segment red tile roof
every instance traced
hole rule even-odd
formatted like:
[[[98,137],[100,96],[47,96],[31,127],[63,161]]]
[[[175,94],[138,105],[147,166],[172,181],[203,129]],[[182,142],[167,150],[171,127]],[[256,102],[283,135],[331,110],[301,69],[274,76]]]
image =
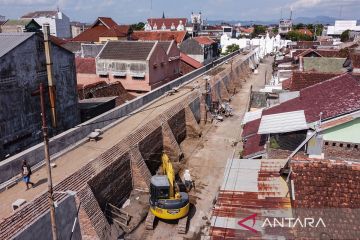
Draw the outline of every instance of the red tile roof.
[[[316,46],[320,45],[320,42],[316,41],[315,42],[313,41],[298,41],[296,46],[295,48],[299,49],[303,49],[316,48]]]
[[[360,78],[355,78],[349,74],[343,74],[341,75],[306,88],[300,90],[300,96],[273,107],[263,110],[262,116],[267,115],[300,110],[304,110],[307,123],[311,123],[319,120],[319,115],[322,111],[322,119],[332,118],[340,115],[360,109],[360,103],[359,99],[360,93]],[[242,138],[248,140],[244,145],[243,156],[247,156],[261,151],[265,144],[263,140],[257,134],[261,119],[258,119],[245,124],[242,134]]]
[[[99,36],[100,37],[126,37],[128,35],[130,28],[130,26],[128,25],[115,25],[108,29]]]
[[[204,36],[200,36],[198,37],[194,37],[194,41],[195,39],[199,44],[206,45],[210,45],[214,43],[215,43],[215,41],[208,37]]]
[[[337,50],[324,50],[306,49],[300,49],[302,50],[297,50],[293,53],[293,57],[296,58],[302,56],[302,57],[306,57],[313,53],[321,57],[338,58],[347,58],[349,54],[349,52],[347,49]]]
[[[136,39],[146,41],[168,41],[175,40],[177,44],[179,44],[184,40],[186,35],[186,31],[136,31],[133,33],[133,37]]]
[[[97,74],[96,73],[96,65],[95,58],[75,58],[76,68],[76,73]]]
[[[97,42],[99,41],[99,37],[105,32],[117,25],[111,18],[101,17],[99,17],[90,28],[86,30],[71,40],[71,41],[80,42]]]
[[[246,123],[248,124],[245,124],[243,129],[242,136],[244,138],[252,135],[257,134],[260,124],[261,119],[258,119],[253,121]]]
[[[99,21],[100,22],[106,26],[107,28],[111,28],[117,25],[117,24],[112,18],[106,17],[98,17],[98,18],[93,25],[93,26],[98,25],[99,25]]]
[[[304,35],[313,36],[313,34],[310,30],[306,29],[301,29],[297,30],[297,32]]]
[[[181,20],[184,27],[187,23],[187,19],[185,18],[151,18],[147,20],[149,24],[153,27],[156,24],[158,30],[160,30],[163,24],[166,26],[166,29],[170,29],[173,23],[174,24],[176,28],[180,23]]]
[[[260,154],[265,152],[266,139],[266,135],[262,135],[256,134],[249,137],[248,136],[244,142],[243,147],[242,157],[244,158],[248,158],[252,157],[257,154]]]
[[[360,81],[349,74],[343,74],[336,77],[306,88],[300,90],[300,96],[285,102],[281,104],[270,108],[263,111],[263,115],[267,115],[280,113],[300,110],[304,110],[307,123],[311,123],[319,120],[319,115],[321,111],[323,113],[322,118],[325,119],[337,116],[342,114],[360,109],[360,103],[359,99],[360,93]]]
[[[350,56],[353,68],[360,68],[360,53],[352,53]]]
[[[292,76],[291,78],[283,82],[283,89],[293,91],[298,91],[307,87],[317,84],[335,77],[340,75],[341,74],[333,73],[312,72],[293,71]]]
[[[81,42],[98,42],[101,35],[102,34],[109,29],[105,26],[99,25],[100,26],[95,26],[86,30],[82,33],[77,36],[70,41]]]
[[[185,54],[181,52],[180,55],[180,57],[181,61],[182,61],[195,68],[200,68],[204,65],[203,64],[192,58]]]

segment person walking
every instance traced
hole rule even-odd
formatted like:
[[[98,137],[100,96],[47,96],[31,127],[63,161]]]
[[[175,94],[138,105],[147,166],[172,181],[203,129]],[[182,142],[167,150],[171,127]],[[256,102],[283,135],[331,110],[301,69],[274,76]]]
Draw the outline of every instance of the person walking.
[[[22,166],[22,173],[23,179],[26,184],[27,190],[29,189],[29,185],[31,185],[31,187],[34,187],[34,183],[31,182],[30,179],[32,173],[31,170],[30,166],[27,164],[26,160],[24,160]]]

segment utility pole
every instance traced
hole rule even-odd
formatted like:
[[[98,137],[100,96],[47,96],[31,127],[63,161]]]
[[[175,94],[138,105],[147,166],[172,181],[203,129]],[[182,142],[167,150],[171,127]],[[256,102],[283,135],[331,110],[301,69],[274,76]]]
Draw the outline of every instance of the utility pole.
[[[50,28],[49,24],[45,24],[43,25],[44,37],[45,54],[46,60],[47,74],[48,80],[49,96],[50,100],[51,116],[52,123],[52,127],[55,128],[57,127],[56,112],[55,105],[56,101],[55,82],[53,77],[52,64],[51,56],[50,43],[49,34],[50,36]]]
[[[56,221],[55,208],[53,194],[53,189],[51,171],[50,161],[49,144],[47,127],[46,118],[45,102],[44,97],[44,88],[43,83],[40,83],[40,93],[41,109],[42,125],[42,129],[44,142],[45,160],[47,172],[48,184],[48,197],[49,201],[50,213],[52,232],[53,240],[57,240],[57,232]]]

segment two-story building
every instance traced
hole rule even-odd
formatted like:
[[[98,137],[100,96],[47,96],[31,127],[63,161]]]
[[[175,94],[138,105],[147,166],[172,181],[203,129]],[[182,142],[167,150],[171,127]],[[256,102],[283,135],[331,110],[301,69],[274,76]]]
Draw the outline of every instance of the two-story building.
[[[37,11],[28,13],[22,16],[21,19],[33,19],[41,26],[42,26],[46,23],[50,25],[50,34],[57,37],[62,38],[70,38],[73,36],[71,35],[70,20],[68,16],[67,16],[62,12],[58,10],[59,11]]]
[[[40,82],[47,86],[48,82],[45,55],[44,39],[42,33],[0,33],[0,109],[0,161],[7,155],[12,155],[36,144],[42,141],[41,127],[40,102],[39,96],[33,96],[33,92],[39,89]],[[57,125],[56,129],[49,127],[50,136],[59,133],[75,126],[80,122],[77,104],[78,100],[77,93],[75,67],[74,54],[67,50],[52,42],[51,47],[51,53],[53,65],[53,76],[56,88],[56,101]],[[47,92],[45,98],[48,111],[48,126],[51,126],[48,95]]]
[[[176,45],[175,41],[168,42],[148,41],[108,41],[96,59],[96,73],[101,79],[101,80],[109,82],[120,81],[127,91],[139,94],[150,91],[178,77],[180,73],[180,53]]]
[[[1,32],[6,33],[13,33],[20,32],[18,33],[27,32],[36,32],[40,31],[42,27],[33,19],[22,19],[18,20],[8,20],[4,23],[1,26]]]
[[[210,63],[217,58],[219,54],[218,51],[218,44],[213,40],[208,37],[202,36],[201,36],[199,37],[190,38],[182,42],[180,46],[180,50],[183,54],[184,53],[192,58],[205,65]]]

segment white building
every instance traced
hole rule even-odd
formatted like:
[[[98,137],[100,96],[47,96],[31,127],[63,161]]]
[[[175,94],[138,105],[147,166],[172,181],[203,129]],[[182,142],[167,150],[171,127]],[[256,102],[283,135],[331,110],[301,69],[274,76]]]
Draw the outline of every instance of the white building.
[[[353,31],[360,31],[360,26],[357,25],[357,21],[355,20],[336,20],[334,26],[328,26],[326,31],[326,35],[329,36],[333,36],[337,37],[341,35],[344,31],[348,30]]]
[[[65,14],[60,11],[35,11],[37,12],[32,12],[25,15],[20,18],[23,19],[33,19],[41,26],[43,26],[47,22],[50,26],[50,34],[57,37],[62,38],[70,38],[72,37],[71,33],[70,20]]]

